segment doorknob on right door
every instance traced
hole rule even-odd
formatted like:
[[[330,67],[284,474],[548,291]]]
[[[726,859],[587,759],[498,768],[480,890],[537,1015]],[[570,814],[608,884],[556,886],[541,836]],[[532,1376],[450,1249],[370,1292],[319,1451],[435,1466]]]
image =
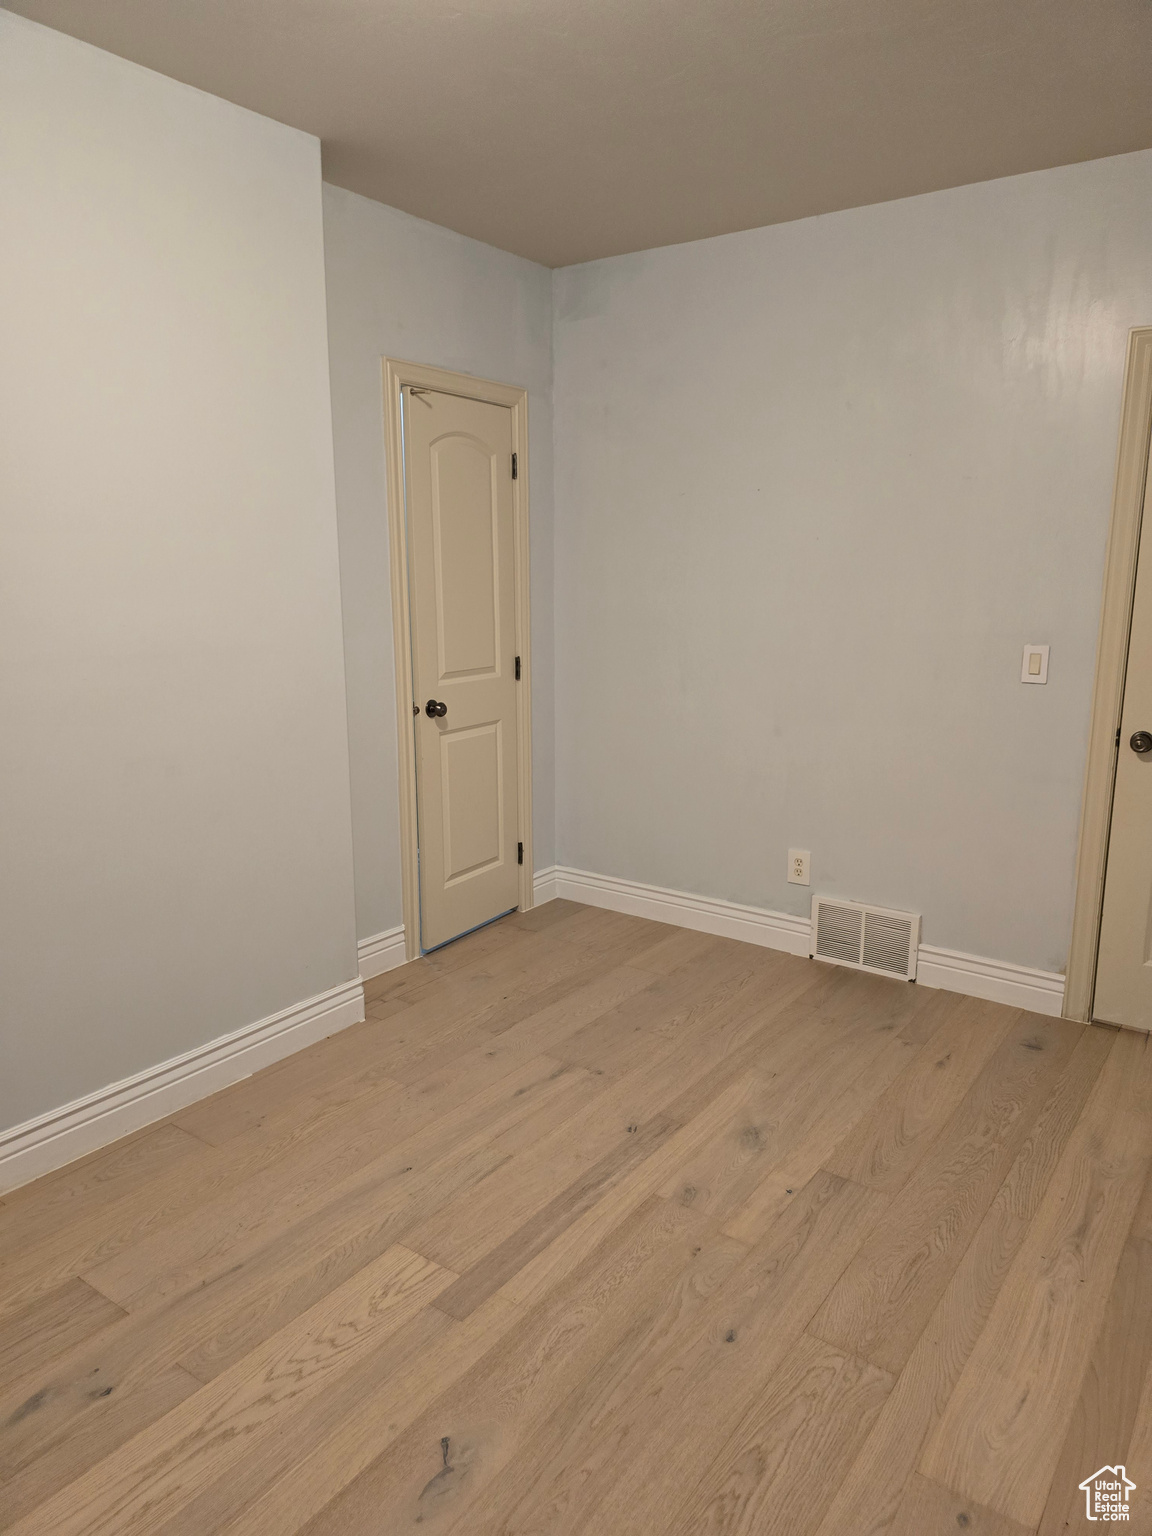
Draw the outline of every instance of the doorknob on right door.
[[[1136,753],[1142,755],[1152,753],[1152,732],[1146,731],[1137,731],[1130,737],[1130,747]]]
[[[429,718],[445,717],[447,713],[447,706],[445,702],[441,701],[439,702],[434,699],[429,699],[424,710]]]

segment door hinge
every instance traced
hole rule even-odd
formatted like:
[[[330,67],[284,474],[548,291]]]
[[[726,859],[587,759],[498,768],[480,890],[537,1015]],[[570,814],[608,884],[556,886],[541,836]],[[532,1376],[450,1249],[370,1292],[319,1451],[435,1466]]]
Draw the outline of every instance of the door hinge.
[[[518,477],[518,454],[514,451],[511,456],[511,478],[515,481]]]
[[[522,841],[518,843],[518,864],[522,865],[524,861],[524,845]]]
[[[521,658],[517,655],[515,658],[515,680],[521,680]]]

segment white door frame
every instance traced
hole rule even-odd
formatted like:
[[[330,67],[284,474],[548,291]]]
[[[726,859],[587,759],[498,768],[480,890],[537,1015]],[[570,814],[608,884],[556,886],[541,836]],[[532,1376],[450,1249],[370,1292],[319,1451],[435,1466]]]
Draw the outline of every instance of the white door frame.
[[[1117,737],[1120,725],[1150,448],[1152,444],[1152,326],[1130,331],[1121,415],[1120,436],[1110,532],[1106,556],[1104,586],[1077,865],[1076,894],[1063,1009],[1065,1017],[1087,1023],[1091,1016],[1118,750]]]
[[[533,906],[530,615],[527,390],[435,367],[384,358],[383,364],[390,568],[398,732],[403,914],[407,960],[420,956],[420,925],[415,743],[401,390],[409,385],[511,408],[513,451],[517,456],[517,476],[513,483],[516,650],[521,659],[521,685],[517,692],[518,753],[517,840],[523,843],[523,864],[518,868],[520,910]]]

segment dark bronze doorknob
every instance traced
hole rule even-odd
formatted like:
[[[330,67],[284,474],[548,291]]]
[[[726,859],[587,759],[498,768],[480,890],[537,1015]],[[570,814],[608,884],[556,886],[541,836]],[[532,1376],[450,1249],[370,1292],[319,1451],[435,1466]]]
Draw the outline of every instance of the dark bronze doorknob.
[[[447,713],[447,705],[443,702],[439,702],[434,699],[429,699],[424,710],[429,718],[445,717]]]
[[[1130,738],[1131,749],[1138,754],[1144,755],[1152,752],[1152,733],[1145,731],[1137,731]]]

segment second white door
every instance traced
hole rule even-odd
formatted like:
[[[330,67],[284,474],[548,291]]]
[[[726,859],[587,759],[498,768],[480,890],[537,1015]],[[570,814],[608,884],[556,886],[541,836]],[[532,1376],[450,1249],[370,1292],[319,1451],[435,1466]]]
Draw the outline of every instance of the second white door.
[[[518,783],[516,614],[511,409],[438,391],[405,388],[403,394],[406,499],[416,752],[421,948],[429,950],[515,907],[518,900]]]
[[[1152,475],[1146,492],[1126,671],[1100,933],[1093,1017],[1097,1020],[1152,1032]]]

